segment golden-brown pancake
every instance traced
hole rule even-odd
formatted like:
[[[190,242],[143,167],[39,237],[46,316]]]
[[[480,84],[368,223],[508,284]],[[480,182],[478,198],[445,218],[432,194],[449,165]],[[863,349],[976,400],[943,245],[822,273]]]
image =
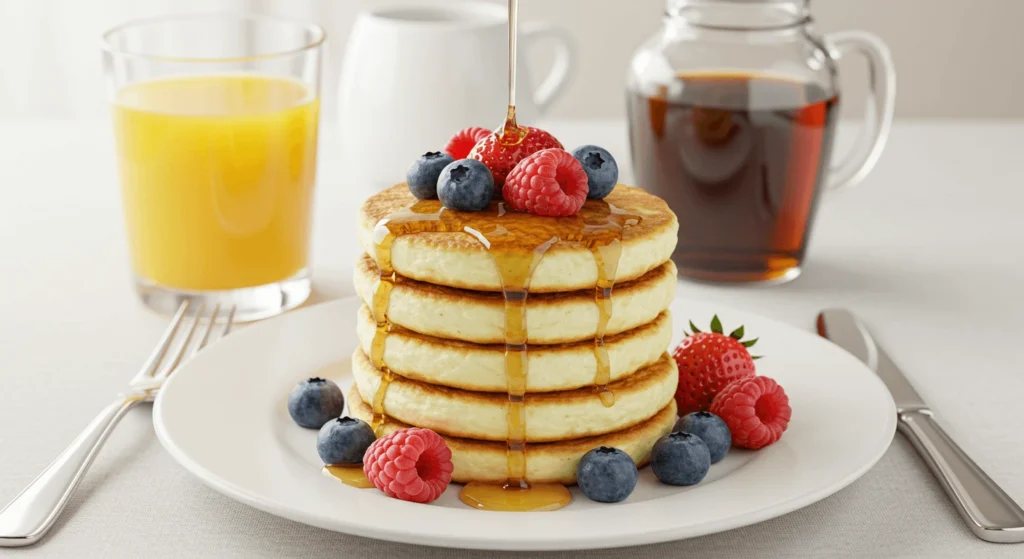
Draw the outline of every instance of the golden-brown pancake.
[[[667,405],[659,410],[649,419],[621,430],[597,436],[544,443],[526,444],[527,469],[526,478],[533,483],[555,482],[568,484],[575,483],[576,468],[579,460],[589,450],[602,446],[618,448],[629,454],[640,467],[647,464],[652,446],[660,437],[670,432],[676,421],[676,407],[674,399],[670,399]],[[483,441],[442,435],[452,452],[453,469],[452,480],[463,484],[474,481],[501,483],[507,479],[506,446],[505,442]],[[362,399],[357,389],[353,387],[348,396],[349,414],[368,422],[372,419],[371,409]],[[389,419],[383,424],[382,433],[386,434],[411,426],[393,419]]]
[[[391,323],[412,331],[436,337],[484,344],[505,343],[505,302],[501,293],[474,291],[434,285],[400,277],[390,295],[387,317]],[[531,293],[527,299],[527,319],[528,344],[551,344],[575,342],[594,338],[599,320],[599,309],[592,289],[559,293]],[[669,306],[675,294],[677,278],[674,263],[668,261],[638,278],[616,285],[613,291],[611,316],[606,328],[606,335],[618,334],[651,322]],[[365,303],[372,304],[374,288],[379,281],[379,273],[373,260],[366,254],[356,264],[354,279],[356,292]]]
[[[649,419],[673,399],[678,380],[676,362],[665,352],[658,361],[608,386],[614,395],[614,405],[606,407],[592,386],[568,391],[528,394],[525,399],[526,442],[545,442],[593,436],[623,429]],[[395,375],[384,396],[383,407],[385,413],[396,420],[456,437],[496,441],[504,441],[508,435],[508,398],[506,394],[468,391],[423,383]],[[372,402],[383,377],[362,350],[357,348],[352,357],[352,373],[363,401]]]
[[[423,335],[395,326],[385,339],[383,360],[393,372],[409,379],[466,390],[506,393],[505,344],[477,344]],[[592,339],[569,344],[535,345],[528,350],[527,392],[544,392],[575,389],[593,384],[599,368]],[[608,356],[610,380],[614,382],[661,358],[672,337],[672,321],[669,311],[665,311],[649,323],[621,333],[604,337]],[[368,307],[364,306],[358,311],[357,330],[362,350],[369,356],[376,329],[375,322]]]
[[[399,275],[432,284],[487,291],[501,291],[502,285],[494,260],[480,240],[470,233],[458,232],[420,233],[402,235],[394,241],[391,252],[392,267]],[[604,201],[587,201],[592,206],[608,203],[618,211],[641,216],[639,223],[626,227],[622,233],[622,249],[615,280],[624,281],[640,277],[669,259],[677,243],[678,220],[663,200],[638,188],[618,185]],[[593,288],[597,285],[598,273],[595,257],[588,248],[580,243],[562,240],[550,247],[539,262],[532,276],[530,287],[531,293],[556,292]],[[374,230],[380,221],[416,202],[404,182],[373,195],[364,202],[360,212],[359,237],[364,250],[375,259],[376,254]],[[508,223],[508,228],[524,239],[530,236],[521,234],[549,225],[558,219],[510,211],[501,215]],[[473,220],[472,214],[466,213],[466,219]]]

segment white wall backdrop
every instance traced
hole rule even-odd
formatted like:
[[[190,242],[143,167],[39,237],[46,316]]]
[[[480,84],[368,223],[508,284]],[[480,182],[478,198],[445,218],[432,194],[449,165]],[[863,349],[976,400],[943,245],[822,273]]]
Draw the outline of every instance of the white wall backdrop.
[[[1021,93],[1024,89],[1024,0],[813,0],[812,8],[821,31],[860,27],[881,35],[892,48],[899,76],[897,115],[903,117],[1024,117]],[[97,37],[103,30],[125,19],[163,14],[223,10],[268,13],[319,23],[327,29],[330,43],[325,69],[327,77],[325,95],[332,98],[340,56],[354,15],[369,5],[405,4],[430,0],[0,0],[0,119],[92,117],[103,114],[104,105]],[[581,69],[575,82],[553,112],[555,117],[617,117],[623,114],[622,87],[624,70],[634,48],[658,28],[664,0],[521,0],[522,18],[551,21],[572,30],[582,49]],[[858,63],[843,65],[847,111],[858,111],[859,82],[863,75]],[[456,2],[461,0],[432,0],[438,2]]]

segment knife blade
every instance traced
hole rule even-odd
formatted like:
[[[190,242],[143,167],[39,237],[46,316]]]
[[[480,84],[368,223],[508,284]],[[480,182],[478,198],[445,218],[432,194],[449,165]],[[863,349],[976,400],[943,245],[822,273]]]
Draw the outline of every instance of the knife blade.
[[[867,329],[850,311],[843,309],[826,309],[819,314],[817,322],[818,333],[851,353],[875,371],[890,391],[899,413],[915,410],[927,410],[928,406],[883,349],[878,346]]]
[[[973,533],[983,540],[999,543],[1024,543],[1024,512],[953,440],[935,420],[932,412],[901,371],[877,343],[863,324],[852,312],[844,309],[825,309],[817,316],[818,333],[849,352],[875,371],[889,390],[897,407],[897,430],[908,438],[918,453],[922,456]]]

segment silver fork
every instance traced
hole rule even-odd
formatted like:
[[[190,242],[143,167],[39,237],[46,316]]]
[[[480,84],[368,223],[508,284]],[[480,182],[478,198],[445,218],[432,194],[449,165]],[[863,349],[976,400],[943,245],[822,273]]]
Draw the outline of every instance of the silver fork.
[[[159,343],[142,368],[129,383],[128,389],[102,411],[63,452],[0,512],[0,547],[17,547],[31,545],[39,541],[54,524],[105,441],[126,412],[138,404],[152,401],[167,378],[181,363],[184,358],[190,358],[207,344],[222,309],[219,305],[214,306],[211,314],[207,317],[205,303],[200,304],[196,312],[189,316],[190,300],[185,300],[177,311]],[[236,307],[226,308],[226,316],[218,337],[226,336],[231,330]],[[183,323],[188,323],[183,339],[168,353],[178,336],[178,332]],[[192,340],[204,318],[207,323],[198,341]]]

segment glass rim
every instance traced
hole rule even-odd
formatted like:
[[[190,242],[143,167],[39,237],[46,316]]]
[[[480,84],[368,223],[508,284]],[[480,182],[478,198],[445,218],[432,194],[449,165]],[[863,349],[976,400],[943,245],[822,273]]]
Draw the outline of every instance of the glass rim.
[[[223,63],[270,59],[293,55],[316,49],[322,46],[326,40],[326,32],[318,25],[280,17],[249,13],[219,12],[203,12],[135,18],[124,21],[104,31],[100,36],[100,47],[102,51],[115,56],[163,62],[194,63]],[[259,21],[293,25],[306,31],[312,36],[312,40],[294,48],[243,56],[214,57],[176,56],[141,52],[115,47],[111,40],[113,36],[126,30],[154,24],[218,18],[239,21]]]

